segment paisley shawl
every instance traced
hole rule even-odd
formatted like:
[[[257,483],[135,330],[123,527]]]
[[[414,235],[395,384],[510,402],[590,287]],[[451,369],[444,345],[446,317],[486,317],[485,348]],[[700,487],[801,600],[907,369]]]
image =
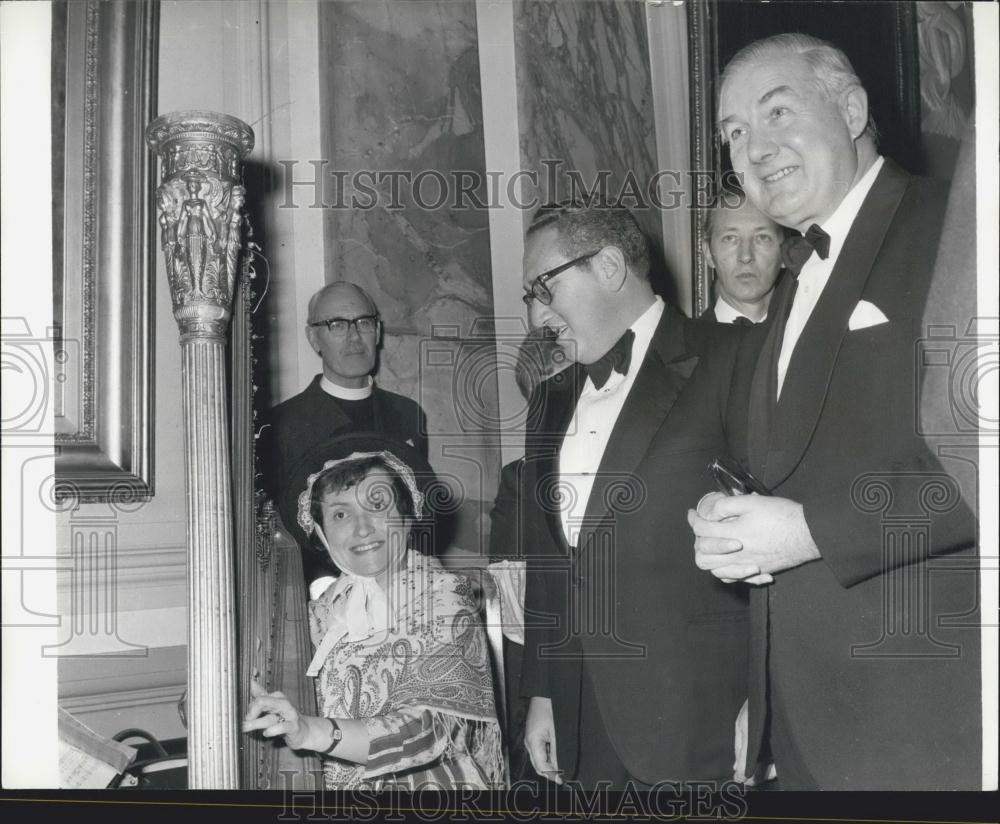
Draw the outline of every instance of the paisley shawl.
[[[504,771],[486,637],[478,616],[474,590],[466,577],[445,571],[438,561],[410,550],[404,567],[386,586],[387,627],[360,641],[343,640],[334,646],[319,671],[315,689],[321,716],[370,720],[369,730],[378,735],[378,720],[399,712],[411,716],[426,711],[434,714],[434,734],[440,753],[432,758],[442,768],[433,773],[426,755],[400,759],[387,768],[352,764],[333,758],[325,762],[327,787],[383,787],[388,783],[414,784],[414,773],[424,772],[424,780],[463,783],[499,787],[503,785]],[[332,586],[310,604],[310,622],[314,646],[320,644],[331,622],[335,602],[345,594]]]

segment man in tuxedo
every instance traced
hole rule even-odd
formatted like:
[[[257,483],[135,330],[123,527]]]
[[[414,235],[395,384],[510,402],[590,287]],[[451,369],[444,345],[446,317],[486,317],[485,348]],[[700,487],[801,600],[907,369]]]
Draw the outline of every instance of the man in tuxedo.
[[[630,213],[622,207],[563,205],[543,208],[534,216],[525,239],[523,286],[532,327],[547,327],[572,365],[537,386],[530,401],[525,459],[521,467],[518,537],[527,559],[525,642],[521,693],[530,699],[524,738],[534,770],[553,781],[574,780],[585,786],[653,785],[664,780],[727,780],[733,775],[734,722],[745,696],[746,629],[744,593],[700,573],[691,559],[685,514],[686,501],[711,480],[706,466],[725,451],[723,420],[740,332],[731,327],[687,320],[655,295],[650,285],[648,243]]]
[[[744,325],[760,323],[767,319],[769,303],[781,268],[780,250],[785,231],[750,203],[742,192],[728,191],[719,196],[708,211],[705,220],[704,254],[715,273],[716,302],[700,316],[711,321]]]
[[[696,563],[721,580],[751,582],[750,722],[747,770],[752,773],[767,726],[781,789],[954,789],[979,787],[981,741],[975,520],[957,486],[917,434],[915,400],[922,371],[934,364],[916,355],[946,197],[936,184],[913,178],[877,151],[865,91],[842,51],[805,35],[780,35],[750,45],[736,55],[722,75],[718,120],[748,197],[764,214],[800,233],[783,250],[795,276],[784,278],[771,303],[772,322],[747,333],[733,395],[744,400],[744,413],[731,414],[729,431],[733,451],[774,495],[706,496],[689,516],[695,535]]]
[[[376,306],[364,290],[345,280],[328,284],[314,294],[309,302],[306,335],[313,349],[322,361],[323,372],[315,377],[305,390],[273,408],[260,435],[265,488],[280,507],[287,497],[282,494],[286,474],[305,453],[335,436],[351,431],[375,432],[414,446],[427,458],[426,418],[422,409],[413,400],[376,387],[373,378],[382,329]],[[304,572],[308,581],[321,572],[316,553],[303,551]],[[286,528],[298,534],[296,512],[280,511]]]

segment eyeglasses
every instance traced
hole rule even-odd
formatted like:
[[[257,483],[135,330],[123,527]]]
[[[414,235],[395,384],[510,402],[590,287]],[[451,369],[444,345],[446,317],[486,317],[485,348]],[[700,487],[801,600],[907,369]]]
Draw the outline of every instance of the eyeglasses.
[[[596,256],[601,250],[597,249],[560,265],[541,274],[531,282],[530,290],[521,296],[526,305],[530,307],[532,301],[537,300],[544,305],[551,304],[553,296],[547,284],[555,276]]]
[[[365,315],[350,319],[338,317],[329,318],[307,324],[311,327],[318,327],[325,326],[331,334],[337,337],[347,336],[352,325],[359,334],[371,334],[377,330],[379,321],[377,315]]]

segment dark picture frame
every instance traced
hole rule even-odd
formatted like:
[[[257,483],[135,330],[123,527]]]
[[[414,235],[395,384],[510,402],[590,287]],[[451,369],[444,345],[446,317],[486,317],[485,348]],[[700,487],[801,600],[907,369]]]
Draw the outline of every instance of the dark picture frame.
[[[914,174],[923,172],[920,114],[920,76],[916,8],[913,2],[819,3],[800,0],[693,0],[688,4],[691,128],[691,169],[710,172],[718,182],[731,170],[727,151],[722,145],[713,123],[720,71],[742,46],[780,32],[803,32],[829,41],[845,51],[869,94],[870,105],[879,130],[879,149]],[[694,258],[692,291],[695,317],[710,307],[712,276],[703,249],[703,219],[711,192],[699,191],[696,196],[692,235]]]
[[[153,494],[153,322],[155,254],[152,206],[155,166],[144,144],[144,127],[154,116],[159,7],[155,0],[90,0],[53,3],[52,145],[53,169],[53,332],[55,355],[55,396],[56,498],[74,498],[82,502],[148,500]]]

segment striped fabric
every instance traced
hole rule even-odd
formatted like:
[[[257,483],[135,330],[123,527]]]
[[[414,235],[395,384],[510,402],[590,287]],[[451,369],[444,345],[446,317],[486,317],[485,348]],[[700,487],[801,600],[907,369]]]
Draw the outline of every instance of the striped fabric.
[[[392,788],[407,790],[471,788],[488,789],[496,786],[478,765],[470,752],[470,726],[462,719],[426,709],[422,710],[405,710],[368,719],[365,724],[372,737],[367,765],[354,765],[331,757],[324,762],[326,787],[380,790]]]

